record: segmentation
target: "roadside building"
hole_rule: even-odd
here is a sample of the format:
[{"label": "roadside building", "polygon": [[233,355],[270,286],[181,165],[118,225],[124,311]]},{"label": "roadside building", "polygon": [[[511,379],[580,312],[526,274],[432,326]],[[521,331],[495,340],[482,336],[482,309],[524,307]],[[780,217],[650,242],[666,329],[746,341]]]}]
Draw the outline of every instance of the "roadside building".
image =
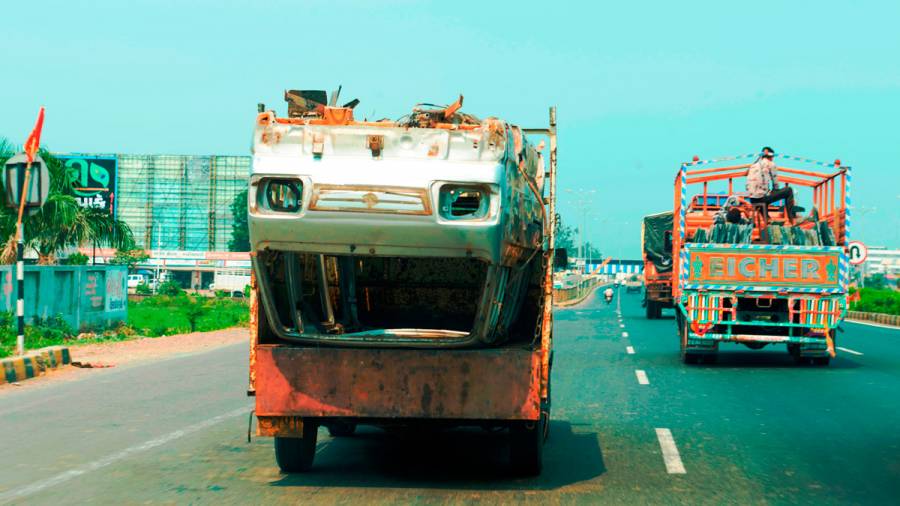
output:
[{"label": "roadside building", "polygon": [[[63,161],[79,202],[83,205],[107,210],[131,226],[137,245],[151,254],[149,259],[137,268],[154,278],[157,271],[178,282],[185,288],[206,289],[219,275],[229,286],[245,276],[249,278],[249,256],[247,252],[230,251],[234,220],[232,205],[247,187],[251,156],[105,154],[65,153],[56,155]],[[113,256],[114,250],[83,248],[82,252],[103,264]]]}]

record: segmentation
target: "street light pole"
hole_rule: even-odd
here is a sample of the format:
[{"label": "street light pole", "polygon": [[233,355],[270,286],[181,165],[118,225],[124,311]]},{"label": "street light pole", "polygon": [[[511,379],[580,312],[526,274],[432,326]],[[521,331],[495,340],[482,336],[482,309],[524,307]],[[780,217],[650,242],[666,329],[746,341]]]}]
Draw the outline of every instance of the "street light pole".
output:
[{"label": "street light pole", "polygon": [[159,262],[161,261],[161,234],[162,228],[161,223],[158,223],[157,238],[157,250],[155,262],[156,264],[155,289],[155,293],[159,293],[159,288],[161,283],[160,276],[160,266]]}]

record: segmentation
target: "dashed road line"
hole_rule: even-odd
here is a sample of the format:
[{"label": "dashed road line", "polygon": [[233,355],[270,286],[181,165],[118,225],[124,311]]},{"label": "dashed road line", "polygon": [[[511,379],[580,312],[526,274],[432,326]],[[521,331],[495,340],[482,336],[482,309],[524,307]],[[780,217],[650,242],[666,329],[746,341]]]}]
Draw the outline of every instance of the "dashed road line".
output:
[{"label": "dashed road line", "polygon": [[42,480],[17,488],[0,493],[0,504],[16,501],[44,490],[64,483],[86,474],[106,467],[137,454],[166,444],[188,435],[205,429],[231,418],[248,415],[249,407],[243,407],[169,433],[106,456],[94,461]]},{"label": "dashed road line", "polygon": [[645,371],[643,370],[635,370],[635,373],[639,384],[644,385],[649,385],[649,380]]},{"label": "dashed road line", "polygon": [[685,469],[671,432],[668,428],[656,428],[655,430],[659,441],[666,469],[669,474],[687,474]]},{"label": "dashed road line", "polygon": [[842,347],[837,347],[835,348],[839,350],[854,355],[860,356],[865,355],[861,352],[860,352],[850,349]]},{"label": "dashed road line", "polygon": [[627,338],[629,337],[629,333],[627,332],[622,332],[622,337]]},{"label": "dashed road line", "polygon": [[626,349],[627,354],[635,354],[634,348],[631,346],[627,346]]}]

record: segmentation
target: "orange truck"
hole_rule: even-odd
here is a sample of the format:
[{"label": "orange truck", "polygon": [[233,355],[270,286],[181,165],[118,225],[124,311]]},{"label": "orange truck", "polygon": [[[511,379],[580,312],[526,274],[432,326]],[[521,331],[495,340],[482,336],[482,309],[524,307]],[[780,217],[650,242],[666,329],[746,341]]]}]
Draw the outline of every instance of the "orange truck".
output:
[{"label": "orange truck", "polygon": [[644,217],[642,225],[642,253],[644,264],[644,285],[645,289],[643,303],[648,319],[659,319],[664,308],[674,308],[672,294],[672,239],[673,213],[669,211]]},{"label": "orange truck", "polygon": [[[783,343],[797,363],[827,364],[835,355],[835,330],[846,315],[848,292],[848,263],[847,248],[850,237],[850,199],[851,169],[840,162],[826,163],[793,156],[776,155],[777,183],[790,186],[798,203],[813,202],[809,215],[802,218],[788,212],[783,201],[766,203],[742,193],[749,168],[755,154],[717,160],[696,160],[682,164],[675,178],[674,205],[672,234],[673,266],[672,289],[683,362],[714,361],[721,343],[741,343],[752,349]],[[724,219],[723,207],[740,211],[737,223],[732,210],[729,220]]]}]

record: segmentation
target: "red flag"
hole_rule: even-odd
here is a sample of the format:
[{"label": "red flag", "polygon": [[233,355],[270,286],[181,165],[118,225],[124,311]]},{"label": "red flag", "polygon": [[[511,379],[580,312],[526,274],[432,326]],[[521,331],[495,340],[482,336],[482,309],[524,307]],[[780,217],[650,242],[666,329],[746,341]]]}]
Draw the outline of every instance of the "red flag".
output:
[{"label": "red flag", "polygon": [[849,295],[848,300],[850,302],[858,302],[861,300],[860,293],[861,292],[857,291]]},{"label": "red flag", "polygon": [[28,163],[30,164],[34,161],[34,157],[38,150],[40,145],[40,139],[44,118],[44,107],[41,107],[39,113],[35,126],[25,143],[24,148]]}]

